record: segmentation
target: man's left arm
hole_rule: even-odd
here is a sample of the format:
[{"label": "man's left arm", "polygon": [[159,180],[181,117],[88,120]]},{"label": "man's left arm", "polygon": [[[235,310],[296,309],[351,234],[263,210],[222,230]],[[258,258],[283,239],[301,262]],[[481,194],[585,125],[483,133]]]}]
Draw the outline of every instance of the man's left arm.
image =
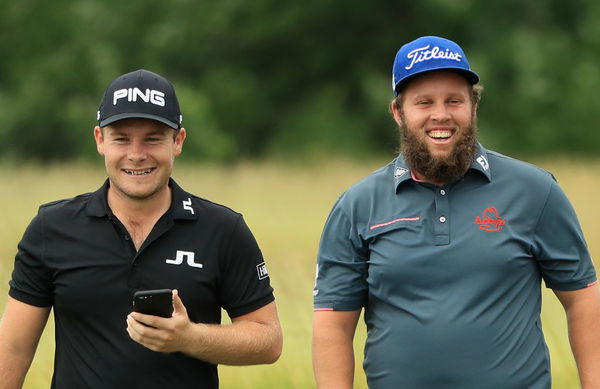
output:
[{"label": "man's left arm", "polygon": [[227,325],[194,323],[189,320],[185,306],[175,290],[173,296],[174,312],[172,318],[164,318],[132,312],[127,319],[127,331],[132,339],[150,349],[159,352],[182,352],[193,357],[215,364],[238,365],[267,364],[274,363],[280,356],[282,349],[282,333],[274,301],[252,312],[233,318],[232,323]]},{"label": "man's left arm", "polygon": [[569,338],[578,369],[581,384],[583,389],[600,389],[600,290],[598,282],[586,288],[570,291],[565,291],[553,290],[562,304],[566,312],[568,325]]}]

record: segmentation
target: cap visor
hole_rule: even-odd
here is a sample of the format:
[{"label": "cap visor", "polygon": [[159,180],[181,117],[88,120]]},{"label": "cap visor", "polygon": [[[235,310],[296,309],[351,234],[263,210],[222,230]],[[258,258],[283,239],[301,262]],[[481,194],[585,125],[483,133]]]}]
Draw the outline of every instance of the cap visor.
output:
[{"label": "cap visor", "polygon": [[127,119],[134,118],[138,118],[154,120],[162,123],[174,129],[178,129],[179,125],[164,118],[159,116],[150,114],[142,113],[125,113],[121,114],[117,114],[103,120],[99,124],[99,126],[102,127],[109,125],[117,121]]},{"label": "cap visor", "polygon": [[394,90],[396,94],[400,93],[402,89],[404,89],[408,83],[416,77],[429,72],[435,71],[446,70],[455,71],[459,73],[464,77],[473,85],[479,83],[480,79],[478,75],[473,71],[458,67],[452,67],[445,66],[437,68],[430,68],[422,70],[411,75],[401,80],[395,85]]}]

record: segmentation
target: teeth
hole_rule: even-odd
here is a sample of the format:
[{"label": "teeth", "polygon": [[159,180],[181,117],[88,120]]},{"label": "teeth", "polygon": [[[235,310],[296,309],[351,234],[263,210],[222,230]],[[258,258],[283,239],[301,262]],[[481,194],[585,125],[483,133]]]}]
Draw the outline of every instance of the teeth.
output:
[{"label": "teeth", "polygon": [[436,130],[435,131],[431,131],[427,134],[431,137],[434,138],[448,138],[452,136],[452,132],[447,130]]},{"label": "teeth", "polygon": [[143,175],[151,173],[152,169],[148,169],[146,170],[124,170],[126,174],[131,175]]}]

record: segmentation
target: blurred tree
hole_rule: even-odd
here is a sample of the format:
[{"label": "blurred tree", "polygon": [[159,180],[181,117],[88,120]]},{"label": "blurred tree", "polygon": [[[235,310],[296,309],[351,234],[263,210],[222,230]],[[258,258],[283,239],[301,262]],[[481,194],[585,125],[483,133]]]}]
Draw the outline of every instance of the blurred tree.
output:
[{"label": "blurred tree", "polygon": [[156,0],[55,0],[49,3],[30,0],[4,0],[0,23],[0,154],[5,158],[49,160],[94,157],[94,148],[91,134],[100,97],[107,84],[118,75],[142,67],[163,74],[176,85],[189,135],[184,158],[229,161],[242,157],[313,153],[363,155],[376,153],[392,155],[397,149],[397,131],[387,109],[391,96],[391,64],[400,45],[421,35],[441,35],[460,42],[487,89],[480,107],[480,128],[485,144],[506,153],[543,153],[570,152],[596,154],[600,146],[600,133],[594,129],[600,114],[593,106],[595,92],[600,83],[600,72],[597,65],[600,55],[600,3],[593,0],[534,0],[527,2],[512,0],[425,0],[417,2],[305,0],[301,2],[222,0],[172,0],[168,2]]}]

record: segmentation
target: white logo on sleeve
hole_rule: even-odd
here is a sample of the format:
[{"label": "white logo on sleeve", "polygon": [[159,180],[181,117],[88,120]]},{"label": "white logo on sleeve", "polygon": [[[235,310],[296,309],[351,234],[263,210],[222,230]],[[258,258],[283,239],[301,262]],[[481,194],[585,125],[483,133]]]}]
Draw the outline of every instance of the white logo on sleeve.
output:
[{"label": "white logo on sleeve", "polygon": [[269,277],[265,262],[259,263],[256,267],[258,275],[258,279],[261,280],[266,278]]},{"label": "white logo on sleeve", "polygon": [[166,259],[166,263],[176,265],[181,265],[185,261],[188,266],[198,268],[203,268],[203,264],[195,262],[195,253],[186,251],[177,250],[175,259]]},{"label": "white logo on sleeve", "polygon": [[193,214],[194,214],[194,211],[191,205],[192,205],[192,203],[191,198],[186,199],[188,200],[184,200],[182,201],[183,205],[183,209],[189,211]]},{"label": "white logo on sleeve", "polygon": [[317,296],[319,292],[317,284],[317,281],[319,273],[319,266],[318,264],[316,265],[315,278],[313,293],[313,296]]}]

